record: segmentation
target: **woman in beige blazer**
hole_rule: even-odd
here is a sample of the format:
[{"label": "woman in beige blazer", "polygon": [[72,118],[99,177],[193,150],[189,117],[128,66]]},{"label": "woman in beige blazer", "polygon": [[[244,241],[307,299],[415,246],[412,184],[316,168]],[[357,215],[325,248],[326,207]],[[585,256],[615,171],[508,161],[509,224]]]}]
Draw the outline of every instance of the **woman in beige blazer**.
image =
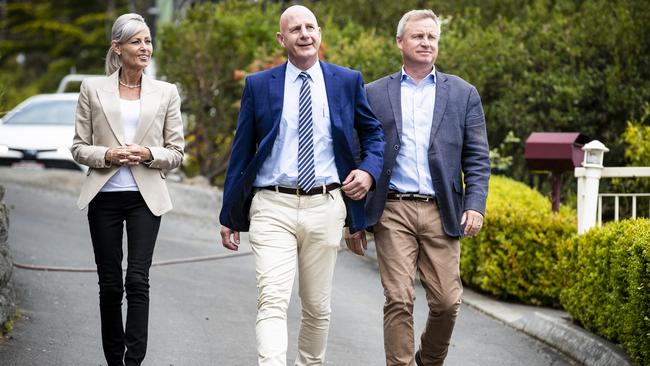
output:
[{"label": "woman in beige blazer", "polygon": [[[143,72],[150,62],[153,49],[150,31],[143,18],[136,14],[126,14],[119,17],[112,27],[111,42],[106,61],[106,77],[89,78],[82,82],[76,116],[76,130],[71,152],[76,161],[89,167],[78,202],[80,209],[88,207],[88,218],[98,275],[102,341],[105,356],[109,366],[120,365],[140,365],[146,353],[148,326],[149,288],[149,271],[162,214],[170,210],[172,206],[165,180],[165,172],[180,165],[183,157],[184,140],[178,91],[174,85],[148,78]],[[122,269],[122,239],[125,222],[127,235],[127,268],[124,280]],[[122,302],[124,289],[128,305],[125,328],[122,323]]]}]

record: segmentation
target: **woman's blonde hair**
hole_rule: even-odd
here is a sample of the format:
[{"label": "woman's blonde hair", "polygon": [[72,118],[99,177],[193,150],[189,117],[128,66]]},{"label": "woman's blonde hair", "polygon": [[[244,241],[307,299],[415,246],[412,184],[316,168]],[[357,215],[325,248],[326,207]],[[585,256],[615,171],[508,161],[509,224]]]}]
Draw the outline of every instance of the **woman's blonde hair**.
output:
[{"label": "woman's blonde hair", "polygon": [[127,13],[117,18],[112,27],[111,36],[111,45],[108,50],[105,65],[105,71],[107,75],[111,75],[121,67],[122,63],[120,57],[112,48],[112,42],[114,41],[120,44],[125,42],[143,30],[150,30],[141,14]]}]

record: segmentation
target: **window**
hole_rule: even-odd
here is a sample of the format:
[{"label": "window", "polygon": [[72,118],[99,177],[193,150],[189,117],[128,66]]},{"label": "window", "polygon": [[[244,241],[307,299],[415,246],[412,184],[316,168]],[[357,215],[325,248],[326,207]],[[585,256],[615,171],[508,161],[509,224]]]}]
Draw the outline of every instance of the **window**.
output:
[{"label": "window", "polygon": [[19,125],[28,125],[32,124],[45,125],[74,125],[75,121],[75,116],[77,101],[73,100],[43,100],[32,102],[26,105],[3,122],[6,124]]}]

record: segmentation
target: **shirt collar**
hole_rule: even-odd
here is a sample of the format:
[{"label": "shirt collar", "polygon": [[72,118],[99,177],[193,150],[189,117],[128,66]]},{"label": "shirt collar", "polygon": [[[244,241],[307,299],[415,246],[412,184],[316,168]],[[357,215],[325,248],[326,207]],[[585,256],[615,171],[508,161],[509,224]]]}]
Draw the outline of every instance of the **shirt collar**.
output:
[{"label": "shirt collar", "polygon": [[[436,82],[436,72],[435,65],[434,65],[431,72],[422,80],[431,80],[434,85]],[[401,72],[401,81],[408,80],[413,81],[413,80],[405,71],[404,65],[403,67],[402,65]]]},{"label": "shirt collar", "polygon": [[[291,61],[287,61],[286,78],[292,82],[294,82],[298,79],[300,74],[300,73],[304,71],[300,69],[291,63]],[[314,78],[322,75],[322,70],[320,66],[320,62],[318,60],[314,65],[304,72],[308,73],[312,81],[316,79]]]}]

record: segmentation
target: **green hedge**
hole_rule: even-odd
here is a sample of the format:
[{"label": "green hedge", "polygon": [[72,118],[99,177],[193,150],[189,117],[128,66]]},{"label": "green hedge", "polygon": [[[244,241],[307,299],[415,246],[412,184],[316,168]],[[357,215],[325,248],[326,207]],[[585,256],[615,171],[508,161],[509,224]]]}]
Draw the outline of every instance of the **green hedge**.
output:
[{"label": "green hedge", "polygon": [[580,323],[586,328],[614,342],[620,343],[634,362],[638,365],[650,365],[650,219],[637,219],[609,223],[601,228],[591,230],[585,235],[576,238],[561,250],[563,272],[567,277],[566,287],[561,291],[560,298],[562,306],[571,314],[572,318]]},{"label": "green hedge", "polygon": [[566,239],[574,235],[576,231],[576,215],[574,211],[563,206],[557,214],[552,214],[549,199],[522,183],[501,176],[493,176],[490,181],[484,229],[474,238],[466,238],[462,240],[461,261],[461,276],[465,283],[500,298],[518,300],[528,304],[558,306],[562,276],[559,270],[558,249]]},{"label": "green hedge", "polygon": [[650,364],[650,220],[642,219],[613,222],[580,236],[576,235],[576,215],[574,211],[563,206],[557,214],[552,214],[549,199],[525,185],[507,178],[495,176],[491,178],[484,230],[476,237],[463,239],[461,257],[461,277],[466,284],[500,298],[520,301],[527,304],[561,306],[579,323],[589,330],[621,345],[637,365]]}]

